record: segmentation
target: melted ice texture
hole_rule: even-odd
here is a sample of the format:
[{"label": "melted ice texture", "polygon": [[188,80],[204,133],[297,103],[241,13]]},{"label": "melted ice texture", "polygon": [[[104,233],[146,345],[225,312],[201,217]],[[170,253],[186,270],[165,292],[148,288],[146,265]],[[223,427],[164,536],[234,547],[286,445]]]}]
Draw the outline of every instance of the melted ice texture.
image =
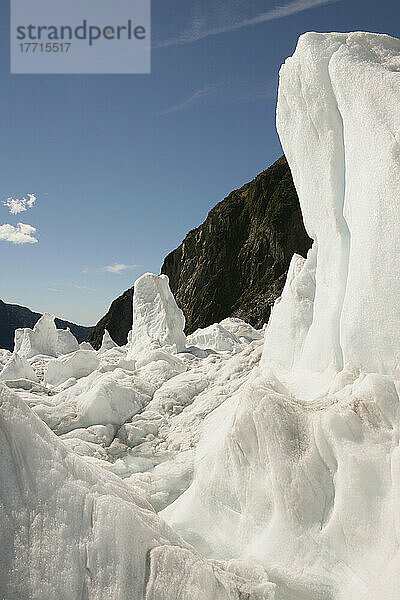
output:
[{"label": "melted ice texture", "polygon": [[170,291],[167,277],[145,274],[135,282],[133,328],[126,347],[117,347],[107,332],[99,352],[77,343],[70,332],[57,330],[52,316],[44,315],[33,329],[16,330],[14,354],[0,350],[0,459],[2,479],[0,490],[0,596],[12,600],[55,598],[66,600],[398,600],[400,585],[400,521],[399,376],[400,326],[398,265],[400,254],[400,42],[387,36],[367,33],[327,34],[308,33],[300,37],[296,51],[281,68],[277,116],[278,130],[299,194],[305,225],[314,243],[306,259],[294,255],[282,296],[275,304],[267,329],[258,331],[239,319],[228,319],[184,337],[184,318]]}]

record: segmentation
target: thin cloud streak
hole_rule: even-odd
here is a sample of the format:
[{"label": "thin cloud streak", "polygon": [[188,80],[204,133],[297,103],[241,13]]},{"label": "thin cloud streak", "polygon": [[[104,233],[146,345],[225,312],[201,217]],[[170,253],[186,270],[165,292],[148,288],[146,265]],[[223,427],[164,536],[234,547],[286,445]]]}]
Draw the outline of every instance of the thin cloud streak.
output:
[{"label": "thin cloud streak", "polygon": [[257,16],[234,23],[229,23],[223,26],[205,29],[202,29],[198,22],[195,20],[191,31],[180,36],[156,43],[152,48],[161,48],[179,45],[189,44],[202,39],[220,34],[232,32],[242,28],[259,24],[293,15],[310,9],[340,1],[341,0],[295,0],[274,8]]},{"label": "thin cloud streak", "polygon": [[162,116],[176,112],[188,109],[195,105],[201,104],[204,100],[209,98],[213,96],[218,84],[210,84],[212,85],[207,85],[193,93],[189,98],[166,109],[157,113],[158,116]]},{"label": "thin cloud streak", "polygon": [[[238,92],[232,85],[221,82],[216,84],[209,84],[192,94],[189,98],[166,109],[157,113],[157,116],[162,116],[192,108],[193,106],[223,103],[241,103],[254,102],[262,100],[272,100],[276,98],[276,83],[267,82],[262,86],[247,93]],[[218,87],[222,94],[216,94],[215,92]]]}]

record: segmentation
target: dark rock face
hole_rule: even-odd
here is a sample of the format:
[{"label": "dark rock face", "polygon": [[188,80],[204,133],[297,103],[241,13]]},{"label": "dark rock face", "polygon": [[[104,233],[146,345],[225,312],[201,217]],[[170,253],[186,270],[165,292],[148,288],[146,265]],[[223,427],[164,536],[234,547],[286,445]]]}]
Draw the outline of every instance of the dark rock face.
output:
[{"label": "dark rock face", "polygon": [[[7,304],[0,300],[0,348],[4,348],[12,351],[14,344],[14,333],[16,328],[32,328],[42,315],[39,313],[33,312],[28,308],[17,305]],[[84,341],[93,328],[78,325],[56,318],[55,321],[57,328],[62,329],[69,327],[72,333],[79,342]]]},{"label": "dark rock face", "polygon": [[[305,256],[312,243],[304,228],[298,199],[286,157],[282,157],[248,184],[232,193],[212,209],[204,223],[190,232],[180,246],[166,257],[160,273],[168,274],[171,289],[186,318],[186,332],[189,333],[230,316],[239,317],[258,328],[268,321],[272,305],[283,289],[289,264],[294,252]],[[96,326],[88,339],[96,349],[100,346],[105,327],[115,342],[122,345],[126,343],[128,331],[132,328],[132,306],[133,288],[131,288],[113,302],[108,313]]]},{"label": "dark rock face", "polygon": [[169,276],[171,289],[186,318],[186,330],[189,334],[198,328],[207,326],[228,316],[239,317],[258,328],[268,321],[272,305],[282,291],[290,261],[295,252],[305,256],[312,243],[304,227],[297,195],[286,159],[282,157],[268,169],[257,176],[254,180],[235,191],[212,209],[204,223],[189,233],[181,245],[166,257],[161,272]]},{"label": "dark rock face", "polygon": [[97,324],[93,329],[87,339],[95,349],[99,349],[101,345],[104,332],[106,328],[113,339],[117,344],[122,345],[126,344],[128,332],[132,328],[133,316],[133,286],[112,302],[108,312]]}]

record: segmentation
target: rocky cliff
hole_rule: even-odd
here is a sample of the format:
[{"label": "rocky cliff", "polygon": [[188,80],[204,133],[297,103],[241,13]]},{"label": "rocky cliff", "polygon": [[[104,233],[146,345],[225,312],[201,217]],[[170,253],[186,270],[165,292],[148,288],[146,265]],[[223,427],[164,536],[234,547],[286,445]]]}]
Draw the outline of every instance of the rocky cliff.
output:
[{"label": "rocky cliff", "polygon": [[128,332],[132,328],[133,316],[133,286],[112,302],[112,303],[107,313],[97,324],[93,329],[87,339],[96,350],[100,348],[105,328],[107,329],[115,342],[120,345],[126,344]]},{"label": "rocky cliff", "polygon": [[[270,167],[257,176],[254,180],[233,192],[212,209],[203,224],[189,232],[182,244],[165,258],[161,272],[168,275],[171,289],[186,318],[186,332],[190,333],[200,327],[204,327],[230,316],[239,317],[259,328],[268,320],[271,308],[276,298],[281,294],[291,257],[296,253],[305,256],[311,244],[304,227],[297,195],[286,159],[282,157]],[[126,343],[128,332],[132,325],[132,287],[112,303],[109,311],[94,329],[88,339],[96,348],[100,346],[104,328],[108,330],[115,341],[120,344]]]}]

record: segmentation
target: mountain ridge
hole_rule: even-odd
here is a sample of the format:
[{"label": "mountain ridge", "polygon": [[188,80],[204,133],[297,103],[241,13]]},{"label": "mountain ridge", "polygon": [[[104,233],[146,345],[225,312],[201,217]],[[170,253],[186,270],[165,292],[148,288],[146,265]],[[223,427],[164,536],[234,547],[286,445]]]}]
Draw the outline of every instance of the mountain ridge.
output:
[{"label": "mountain ridge", "polygon": [[[0,299],[0,347],[12,351],[14,344],[14,335],[15,329],[25,327],[32,328],[43,314],[32,311],[26,307],[15,304],[7,303]],[[71,331],[76,338],[80,342],[85,340],[93,328],[79,325],[56,317],[55,321],[57,328],[62,329],[69,327]]]},{"label": "mountain ridge", "polygon": [[[189,232],[181,244],[166,256],[160,273],[168,275],[171,289],[186,318],[186,333],[190,334],[198,328],[207,326],[228,317],[239,317],[259,329],[268,320],[273,303],[282,291],[290,261],[295,252],[305,256],[312,243],[305,230],[298,199],[286,158],[282,156],[272,165],[240,188],[231,192],[228,196],[211,209],[203,223]],[[104,329],[108,330],[115,342],[121,345],[126,344],[128,331],[132,328],[132,308],[133,286],[113,301],[106,315],[102,318],[89,335],[88,340],[96,349],[100,347]]]}]

